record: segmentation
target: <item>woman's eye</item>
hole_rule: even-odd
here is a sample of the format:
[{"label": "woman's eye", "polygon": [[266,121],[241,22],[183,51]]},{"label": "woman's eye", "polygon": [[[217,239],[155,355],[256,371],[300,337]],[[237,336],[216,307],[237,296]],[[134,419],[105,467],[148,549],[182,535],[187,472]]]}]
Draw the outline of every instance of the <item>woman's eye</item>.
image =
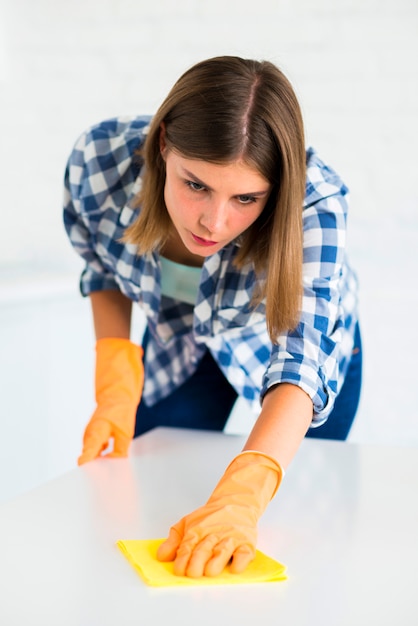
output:
[{"label": "woman's eye", "polygon": [[194,191],[200,191],[204,190],[204,186],[194,181],[186,181],[186,185],[191,189]]},{"label": "woman's eye", "polygon": [[246,195],[239,195],[238,198],[239,202],[243,204],[249,204],[255,202],[256,202],[256,198],[254,196]]}]

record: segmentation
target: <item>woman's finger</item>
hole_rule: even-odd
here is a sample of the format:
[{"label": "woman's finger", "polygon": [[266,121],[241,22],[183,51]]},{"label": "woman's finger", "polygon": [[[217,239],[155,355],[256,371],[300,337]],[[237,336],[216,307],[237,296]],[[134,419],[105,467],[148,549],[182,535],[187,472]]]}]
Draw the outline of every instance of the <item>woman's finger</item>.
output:
[{"label": "woman's finger", "polygon": [[181,534],[177,531],[175,527],[171,527],[168,538],[158,547],[157,554],[157,559],[165,562],[174,561],[176,557],[178,548],[181,542]]},{"label": "woman's finger", "polygon": [[186,575],[190,577],[197,578],[204,575],[206,566],[213,556],[215,547],[219,542],[219,536],[215,535],[209,535],[197,544],[190,556],[186,571]]},{"label": "woman's finger", "polygon": [[214,549],[212,558],[208,561],[204,572],[206,576],[217,576],[223,571],[229,562],[234,552],[236,545],[236,543],[232,537],[230,537],[218,543],[218,544]]},{"label": "woman's finger", "polygon": [[230,567],[230,572],[236,574],[243,572],[250,563],[255,557],[255,549],[251,546],[247,544],[238,547],[234,552],[232,557],[232,561]]}]

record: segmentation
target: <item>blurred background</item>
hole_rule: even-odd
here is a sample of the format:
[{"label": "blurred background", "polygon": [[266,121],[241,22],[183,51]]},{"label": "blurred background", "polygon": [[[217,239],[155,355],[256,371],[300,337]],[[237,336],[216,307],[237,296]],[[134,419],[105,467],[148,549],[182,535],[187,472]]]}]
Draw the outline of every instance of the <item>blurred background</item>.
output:
[{"label": "blurred background", "polygon": [[[0,231],[0,501],[4,501],[76,467],[83,430],[93,408],[93,336],[89,302],[79,296],[78,281],[82,264],[70,247],[62,226],[62,181],[66,160],[78,135],[91,124],[115,115],[153,113],[180,74],[197,61],[214,55],[231,54],[273,61],[288,75],[299,97],[305,117],[307,140],[340,173],[351,190],[348,250],[360,281],[360,305],[364,350],[364,387],[358,416],[349,441],[372,445],[418,446],[417,314],[418,296],[418,187],[417,183],[418,107],[418,4],[416,0],[257,0],[156,0],[151,3],[139,0],[0,0],[0,176],[2,197]],[[236,408],[228,426],[228,432],[245,432],[251,425],[245,406]]]}]

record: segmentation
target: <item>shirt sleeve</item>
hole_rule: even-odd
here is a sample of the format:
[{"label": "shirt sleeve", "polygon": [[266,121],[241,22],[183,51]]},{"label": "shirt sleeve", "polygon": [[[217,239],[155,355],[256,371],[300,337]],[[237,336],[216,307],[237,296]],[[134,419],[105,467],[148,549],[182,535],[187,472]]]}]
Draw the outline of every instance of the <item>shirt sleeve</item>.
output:
[{"label": "shirt sleeve", "polygon": [[314,407],[313,423],[318,425],[324,422],[332,409],[338,386],[339,374],[340,348],[343,341],[347,351],[347,332],[353,321],[353,311],[347,311],[344,306],[344,293],[347,288],[345,258],[346,226],[348,203],[348,190],[335,172],[321,162],[312,149],[308,154],[306,197],[303,210],[304,243],[303,248],[303,292],[302,309],[299,323],[295,330],[281,335],[277,344],[273,345],[270,365],[264,377],[262,395],[273,385],[284,381],[298,385],[311,397]]},{"label": "shirt sleeve", "polygon": [[131,119],[115,118],[94,126],[82,134],[77,141],[68,160],[64,177],[64,224],[67,234],[74,249],[86,262],[80,281],[80,292],[85,296],[94,291],[118,289],[112,270],[106,267],[97,245],[98,234],[107,228],[106,221],[117,219],[118,212],[126,203],[139,172],[140,163],[135,161],[134,156],[143,138],[149,117]]}]

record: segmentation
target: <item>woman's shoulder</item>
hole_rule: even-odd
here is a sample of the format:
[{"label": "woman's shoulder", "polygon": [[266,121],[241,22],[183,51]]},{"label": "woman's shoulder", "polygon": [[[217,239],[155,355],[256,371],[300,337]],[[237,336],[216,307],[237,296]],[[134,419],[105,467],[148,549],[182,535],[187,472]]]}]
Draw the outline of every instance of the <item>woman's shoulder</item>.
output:
[{"label": "woman's shoulder", "polygon": [[333,196],[346,196],[350,191],[338,173],[329,165],[322,160],[314,148],[309,147],[306,152],[306,185],[304,207],[310,206],[325,198]]},{"label": "woman's shoulder", "polygon": [[115,206],[123,206],[127,201],[141,169],[142,161],[137,153],[145,138],[150,120],[150,116],[139,116],[135,117],[117,117],[105,120],[88,128],[78,139],[69,158],[65,176],[65,184],[73,200],[79,200],[79,210],[87,213],[101,210],[105,202],[111,197]]},{"label": "woman's shoulder", "polygon": [[104,120],[89,127],[80,135],[75,145],[75,150],[82,150],[85,154],[86,160],[95,156],[99,159],[99,163],[110,154],[114,154],[116,159],[119,152],[122,159],[133,155],[143,142],[146,136],[151,118],[148,114],[142,116],[125,116],[115,117]]}]

